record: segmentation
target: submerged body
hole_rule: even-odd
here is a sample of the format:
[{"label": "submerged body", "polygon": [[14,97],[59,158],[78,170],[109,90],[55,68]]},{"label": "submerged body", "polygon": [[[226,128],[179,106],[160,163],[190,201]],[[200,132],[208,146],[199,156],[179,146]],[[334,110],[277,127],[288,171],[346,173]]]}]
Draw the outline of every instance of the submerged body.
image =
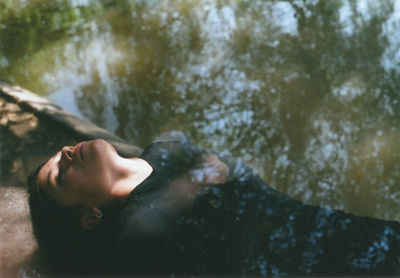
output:
[{"label": "submerged body", "polygon": [[166,142],[155,142],[146,147],[139,159],[145,162],[145,171],[128,195],[109,210],[105,205],[103,221],[106,225],[99,225],[89,231],[97,238],[89,243],[83,240],[78,245],[61,256],[65,261],[67,254],[77,257],[77,249],[89,249],[85,254],[92,267],[89,273],[96,274],[106,273],[114,275],[209,275],[301,275],[316,274],[325,275],[349,275],[364,274],[397,275],[399,271],[400,223],[364,217],[358,217],[338,211],[306,205],[292,199],[272,189],[250,168],[238,160],[216,154],[192,144],[187,140]]},{"label": "submerged body", "polygon": [[[238,161],[221,157],[220,163],[227,165],[230,172],[223,183],[209,183],[205,188],[201,178],[207,179],[207,174],[218,177],[226,173],[220,165],[213,165],[219,169],[213,174],[213,169],[206,169],[204,159],[210,157],[203,150],[192,145],[175,142],[160,142],[149,145],[141,157],[149,162],[154,169],[152,175],[132,192],[116,220],[115,244],[113,250],[114,271],[124,274],[136,273],[141,274],[188,275],[195,274],[256,275],[355,274],[395,274],[399,266],[400,225],[395,222],[384,221],[366,217],[358,217],[342,212],[305,205],[290,198],[274,190],[264,183],[255,172]],[[202,158],[193,163],[193,168],[184,175],[174,169],[182,169],[193,157]]]}]

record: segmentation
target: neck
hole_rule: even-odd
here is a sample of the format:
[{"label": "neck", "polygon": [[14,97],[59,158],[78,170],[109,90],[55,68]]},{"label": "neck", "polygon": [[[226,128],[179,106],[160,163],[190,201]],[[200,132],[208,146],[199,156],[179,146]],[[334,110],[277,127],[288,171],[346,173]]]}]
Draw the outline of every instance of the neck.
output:
[{"label": "neck", "polygon": [[153,170],[150,164],[146,161],[140,158],[131,158],[127,159],[123,157],[120,162],[121,169],[118,173],[118,176],[116,177],[112,187],[111,186],[110,194],[115,198],[113,199],[125,200],[133,190],[147,178],[149,177]]}]

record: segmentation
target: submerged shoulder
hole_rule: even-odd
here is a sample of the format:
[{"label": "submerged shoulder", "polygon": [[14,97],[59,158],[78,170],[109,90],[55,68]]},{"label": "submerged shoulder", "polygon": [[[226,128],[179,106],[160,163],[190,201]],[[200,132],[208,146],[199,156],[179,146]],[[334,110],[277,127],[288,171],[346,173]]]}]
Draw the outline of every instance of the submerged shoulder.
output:
[{"label": "submerged shoulder", "polygon": [[116,245],[122,245],[133,240],[138,241],[149,239],[166,238],[170,232],[171,222],[170,216],[164,211],[160,209],[148,207],[142,208],[133,205],[127,207],[121,211],[120,215],[117,218],[116,226],[117,234]]}]

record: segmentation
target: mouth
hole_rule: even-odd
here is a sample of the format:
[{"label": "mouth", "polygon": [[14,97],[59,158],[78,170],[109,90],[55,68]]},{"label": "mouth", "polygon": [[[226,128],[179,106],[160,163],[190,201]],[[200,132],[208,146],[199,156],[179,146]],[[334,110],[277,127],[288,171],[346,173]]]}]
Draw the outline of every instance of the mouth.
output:
[{"label": "mouth", "polygon": [[85,144],[84,143],[86,142],[82,142],[78,144],[75,148],[75,150],[79,159],[83,161],[84,159],[83,152],[83,148]]}]

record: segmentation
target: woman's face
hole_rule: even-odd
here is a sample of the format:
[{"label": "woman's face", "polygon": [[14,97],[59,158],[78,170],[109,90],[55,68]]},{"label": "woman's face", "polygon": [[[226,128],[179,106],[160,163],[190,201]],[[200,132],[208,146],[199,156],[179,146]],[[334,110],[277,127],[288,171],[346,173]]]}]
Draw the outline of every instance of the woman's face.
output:
[{"label": "woman's face", "polygon": [[59,204],[63,206],[70,206],[89,207],[97,206],[99,201],[103,200],[105,196],[110,190],[112,173],[110,171],[114,168],[111,167],[117,153],[114,147],[104,140],[98,139],[96,140],[82,142],[73,147],[68,145],[64,147],[47,161],[38,173],[37,182],[38,186],[43,188],[48,195]]}]

